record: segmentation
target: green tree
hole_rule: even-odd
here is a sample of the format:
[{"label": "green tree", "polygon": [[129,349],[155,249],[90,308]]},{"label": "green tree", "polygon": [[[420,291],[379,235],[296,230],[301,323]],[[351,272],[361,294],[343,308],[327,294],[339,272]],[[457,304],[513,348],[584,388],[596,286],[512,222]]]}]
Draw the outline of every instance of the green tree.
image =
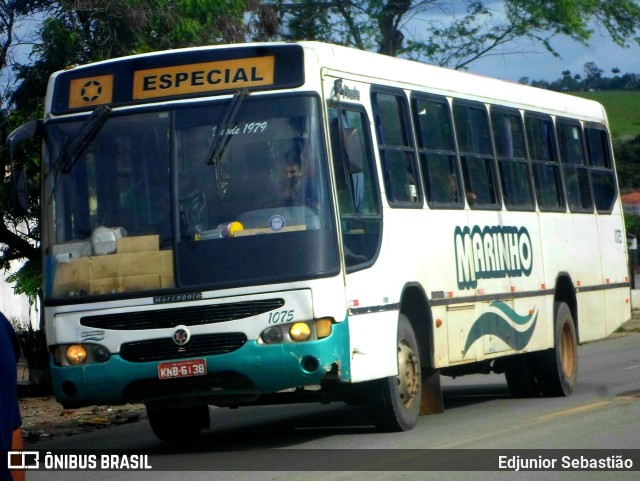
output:
[{"label": "green tree", "polygon": [[604,70],[600,69],[594,62],[588,62],[584,64],[585,77],[584,81],[586,89],[597,89],[600,87]]},{"label": "green tree", "polygon": [[[640,39],[640,5],[635,0],[620,0],[613,2],[606,0],[506,0],[499,2],[480,0],[448,1],[434,0],[303,0],[291,2],[280,0],[267,0],[267,4],[283,19],[280,35],[298,39],[318,39],[375,51],[392,56],[403,56],[459,69],[486,55],[523,53],[513,44],[516,39],[533,40],[555,55],[560,56],[551,43],[556,36],[567,36],[580,43],[587,45],[593,31],[591,25],[604,29],[618,45],[625,46]],[[297,25],[307,25],[303,30]]]},{"label": "green tree", "polygon": [[615,140],[613,144],[615,158],[620,189],[637,189],[640,185],[640,134],[632,139],[623,139]]},{"label": "green tree", "polygon": [[[15,284],[15,291],[36,298],[41,282],[41,256],[38,246],[40,235],[38,219],[39,213],[39,178],[38,145],[25,145],[19,156],[19,166],[25,169],[29,182],[28,188],[30,201],[26,215],[16,216],[12,214],[9,167],[3,141],[11,130],[29,119],[42,117],[42,108],[49,75],[68,66],[130,54],[157,50],[217,43],[243,41],[248,31],[243,18],[247,3],[243,0],[61,0],[52,2],[44,0],[0,0],[0,74],[4,80],[15,74],[16,81],[6,82],[7,87],[0,95],[0,130],[2,134],[0,161],[4,174],[0,192],[0,208],[4,214],[0,226],[0,268],[7,270],[11,261],[21,259],[27,260],[19,272],[7,279]],[[35,12],[46,15],[28,63],[18,66],[10,53],[21,40],[17,35],[17,27]]]},{"label": "green tree", "polygon": [[70,65],[82,64],[137,53],[175,48],[242,41],[247,33],[244,22],[245,2],[241,0],[103,0],[61,0],[51,3],[49,14],[42,27],[40,34],[41,40],[32,51],[36,60],[29,64],[17,67],[17,76],[20,83],[13,96],[18,108],[22,110],[33,110],[35,106],[30,104],[41,103],[49,75]]},{"label": "green tree", "polygon": [[0,0],[0,84],[3,88],[0,92],[0,167],[3,174],[0,186],[0,210],[2,214],[2,221],[0,225],[0,269],[7,271],[13,261],[24,260],[24,266],[11,278],[17,292],[29,295],[32,299],[37,296],[40,283],[40,252],[37,245],[40,237],[38,220],[39,212],[38,194],[39,190],[39,167],[37,156],[33,154],[33,144],[24,151],[22,166],[28,174],[30,179],[28,187],[32,195],[26,214],[16,216],[12,208],[13,202],[10,185],[10,167],[8,163],[8,154],[4,145],[4,141],[13,128],[25,121],[35,112],[20,112],[11,108],[14,80],[16,50],[27,45],[31,40],[26,26],[29,19],[46,8],[48,2],[41,0]]}]

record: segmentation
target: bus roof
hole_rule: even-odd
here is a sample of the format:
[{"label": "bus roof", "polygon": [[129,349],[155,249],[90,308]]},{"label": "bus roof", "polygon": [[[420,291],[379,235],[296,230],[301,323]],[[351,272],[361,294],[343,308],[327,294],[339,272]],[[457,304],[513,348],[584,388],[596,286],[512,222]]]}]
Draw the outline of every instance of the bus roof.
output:
[{"label": "bus roof", "polygon": [[[61,76],[81,76],[84,72],[99,71],[124,62],[134,66],[152,59],[160,59],[178,55],[196,57],[209,51],[232,50],[238,52],[244,49],[255,51],[262,49],[281,49],[286,46],[298,45],[304,51],[307,59],[313,58],[318,67],[327,69],[336,75],[348,74],[373,83],[394,85],[398,87],[424,91],[506,105],[524,109],[529,108],[559,115],[565,115],[595,122],[606,123],[606,115],[602,106],[597,102],[574,96],[480,75],[436,66],[412,60],[402,59],[342,46],[314,41],[304,41],[295,43],[275,42],[220,45],[168,50],[135,55],[97,62],[54,73],[51,77],[49,88],[53,92],[56,79]],[[53,105],[47,104],[48,112]],[[288,87],[295,87],[293,82]]]},{"label": "bus roof", "polygon": [[356,73],[363,76],[386,80],[420,90],[424,89],[452,96],[474,98],[478,100],[509,105],[516,105],[522,108],[533,107],[537,110],[551,111],[559,115],[567,115],[576,116],[597,122],[606,123],[606,115],[602,106],[598,102],[571,95],[477,74],[432,65],[416,61],[398,58],[336,45],[317,42],[298,42],[302,46],[315,51],[321,64],[330,64],[332,70]]}]

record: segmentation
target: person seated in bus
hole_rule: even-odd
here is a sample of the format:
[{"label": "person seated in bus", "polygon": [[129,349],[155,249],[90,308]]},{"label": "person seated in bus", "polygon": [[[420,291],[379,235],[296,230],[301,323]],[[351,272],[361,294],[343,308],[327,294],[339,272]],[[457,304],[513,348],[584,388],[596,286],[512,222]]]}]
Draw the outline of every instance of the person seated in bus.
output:
[{"label": "person seated in bus", "polygon": [[475,193],[469,189],[465,189],[465,195],[467,202],[469,206],[473,206],[477,201],[477,197]]},{"label": "person seated in bus", "polygon": [[280,171],[280,181],[279,192],[277,200],[270,202],[264,207],[274,207],[307,206],[317,210],[319,207],[319,203],[313,183],[313,179],[304,172],[303,154],[295,149],[287,154],[283,165]]}]

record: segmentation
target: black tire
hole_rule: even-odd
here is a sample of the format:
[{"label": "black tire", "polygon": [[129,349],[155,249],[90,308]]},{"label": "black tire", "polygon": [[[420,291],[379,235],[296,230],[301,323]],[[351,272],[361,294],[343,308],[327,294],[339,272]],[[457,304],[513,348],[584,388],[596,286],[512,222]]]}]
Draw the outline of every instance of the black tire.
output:
[{"label": "black tire", "polygon": [[187,443],[191,440],[195,439],[199,436],[201,431],[209,427],[209,410],[207,405],[201,405],[178,408],[170,408],[153,406],[147,405],[147,414],[149,422],[154,433],[159,439],[165,442],[174,444],[179,443]]},{"label": "black tire", "polygon": [[533,353],[516,355],[509,361],[505,368],[505,377],[510,391],[513,397],[522,398],[539,397],[541,393],[536,373],[536,358]]},{"label": "black tire", "polygon": [[398,360],[398,375],[374,381],[371,387],[371,398],[370,403],[373,413],[375,426],[381,431],[392,432],[407,431],[413,429],[417,421],[420,410],[422,390],[422,385],[419,349],[413,329],[407,317],[401,314],[398,320],[398,334],[397,338]]},{"label": "black tire", "polygon": [[563,302],[554,303],[555,317],[554,348],[538,353],[538,377],[542,395],[558,397],[570,395],[574,391],[577,380],[578,361],[577,352],[577,337],[573,317],[567,304]]}]

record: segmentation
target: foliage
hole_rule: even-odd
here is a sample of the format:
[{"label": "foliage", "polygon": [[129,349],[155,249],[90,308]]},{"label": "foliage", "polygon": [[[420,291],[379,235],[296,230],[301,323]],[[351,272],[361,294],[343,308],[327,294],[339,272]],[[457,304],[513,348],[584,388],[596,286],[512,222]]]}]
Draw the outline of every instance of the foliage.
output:
[{"label": "foliage", "polygon": [[627,236],[632,235],[636,237],[640,243],[640,215],[629,213],[625,213],[624,217],[625,219],[625,227]]},{"label": "foliage", "polygon": [[40,294],[40,290],[42,285],[42,269],[41,262],[31,260],[27,260],[17,271],[6,278],[7,282],[14,284],[14,292],[17,294],[25,294],[29,299],[32,305],[36,299]]},{"label": "foliage", "polygon": [[[630,189],[636,189],[640,187],[640,134],[633,139],[627,140],[626,139],[620,140],[614,142],[614,150],[616,159],[618,179],[621,190]],[[640,235],[637,237],[640,239]]]},{"label": "foliage", "polygon": [[40,270],[41,256],[37,245],[39,241],[39,174],[38,147],[32,144],[25,146],[21,156],[22,161],[19,166],[24,169],[29,179],[28,188],[31,200],[26,215],[15,215],[12,210],[13,202],[9,172],[8,157],[4,142],[9,132],[19,125],[41,113],[38,109],[25,111],[9,108],[14,88],[12,69],[16,67],[15,60],[15,50],[18,45],[30,40],[29,36],[23,32],[27,21],[32,16],[46,9],[49,2],[42,0],[0,0],[0,75],[6,83],[0,94],[0,172],[4,173],[0,187],[0,210],[2,217],[0,224],[0,269],[9,270],[12,261],[26,259],[26,267],[15,273],[16,289],[29,295],[32,300],[37,296],[40,280]]},{"label": "foliage", "polygon": [[594,91],[635,91],[640,90],[640,74],[634,73],[626,73],[619,76],[620,68],[612,68],[613,77],[603,76],[604,71],[598,67],[594,62],[588,62],[584,64],[584,77],[578,73],[574,75],[568,70],[562,71],[562,77],[554,81],[535,80],[531,81],[525,77],[520,79],[520,83],[529,84],[536,87],[557,91],[581,92]]},{"label": "foliage", "polygon": [[458,69],[465,68],[476,59],[489,55],[523,53],[514,47],[514,39],[526,39],[538,44],[556,56],[561,54],[554,49],[552,42],[556,36],[563,35],[586,45],[593,32],[592,25],[607,31],[613,40],[621,46],[640,41],[640,6],[634,0],[621,0],[614,2],[607,0],[505,0],[498,2],[487,0],[444,1],[440,0],[301,0],[293,3],[282,0],[270,0],[263,2],[272,8],[275,17],[282,18],[281,36],[292,39],[324,40],[394,56],[404,56]]},{"label": "foliage", "polygon": [[[11,130],[30,119],[41,118],[48,79],[53,72],[74,64],[81,64],[123,55],[164,49],[243,40],[246,30],[244,19],[245,2],[241,0],[61,0],[53,2],[41,0],[0,0],[0,75],[7,79],[13,72],[17,81],[5,92],[0,92],[0,129],[2,145],[0,149],[0,167],[3,174],[0,190],[0,208],[3,216],[0,225],[0,269],[8,270],[12,261],[22,259],[27,261],[20,270],[8,278],[17,293],[26,293],[33,301],[38,294],[41,281],[41,255],[38,246],[40,240],[39,221],[39,146],[35,143],[24,146],[18,157],[18,166],[26,170],[30,203],[26,216],[17,216],[12,213],[10,168],[4,141]],[[43,11],[47,16],[39,33],[39,39],[27,64],[17,65],[10,54],[17,41],[14,28],[31,15]]]},{"label": "foliage", "polygon": [[126,55],[173,48],[242,41],[246,32],[243,22],[244,0],[113,0],[107,1],[85,0],[61,0],[52,3],[51,13],[45,21],[40,33],[41,41],[32,50],[36,59],[33,63],[16,67],[19,84],[12,98],[19,109],[33,110],[36,102],[41,105],[49,75],[70,65],[82,64]]},{"label": "foliage", "polygon": [[21,323],[13,322],[16,331],[20,345],[22,353],[30,368],[43,368],[49,366],[49,354],[46,339],[45,331],[40,329],[38,330],[34,329],[30,322]]}]

